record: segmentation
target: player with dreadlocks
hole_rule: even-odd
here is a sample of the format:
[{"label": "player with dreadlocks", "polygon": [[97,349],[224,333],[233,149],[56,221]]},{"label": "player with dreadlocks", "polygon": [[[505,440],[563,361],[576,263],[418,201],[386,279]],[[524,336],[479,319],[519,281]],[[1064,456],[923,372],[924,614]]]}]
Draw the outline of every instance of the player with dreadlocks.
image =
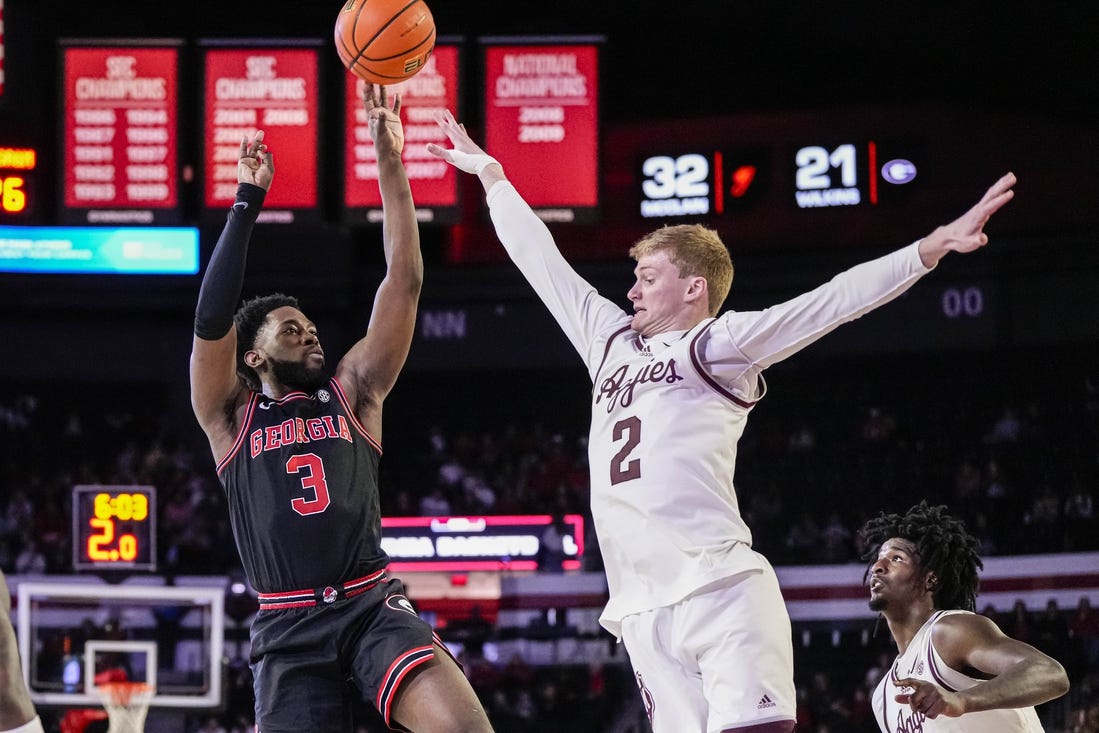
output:
[{"label": "player with dreadlocks", "polygon": [[884,513],[866,523],[859,534],[867,550],[870,609],[881,612],[900,651],[890,672],[880,682],[872,699],[875,716],[883,733],[1035,733],[1043,731],[1034,706],[1066,694],[1068,678],[1061,664],[1029,645],[1004,635],[992,620],[974,613],[981,562],[976,539],[966,531],[963,521],[947,514],[945,506],[929,506],[924,501],[901,515]]}]

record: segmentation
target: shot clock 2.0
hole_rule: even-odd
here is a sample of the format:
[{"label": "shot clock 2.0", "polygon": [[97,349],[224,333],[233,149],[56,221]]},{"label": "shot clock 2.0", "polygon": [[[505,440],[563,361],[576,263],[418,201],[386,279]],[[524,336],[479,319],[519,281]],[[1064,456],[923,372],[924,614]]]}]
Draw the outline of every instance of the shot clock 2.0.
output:
[{"label": "shot clock 2.0", "polygon": [[156,567],[156,521],[155,488],[151,486],[124,486],[78,485],[73,488],[73,570],[131,570],[154,571]]}]

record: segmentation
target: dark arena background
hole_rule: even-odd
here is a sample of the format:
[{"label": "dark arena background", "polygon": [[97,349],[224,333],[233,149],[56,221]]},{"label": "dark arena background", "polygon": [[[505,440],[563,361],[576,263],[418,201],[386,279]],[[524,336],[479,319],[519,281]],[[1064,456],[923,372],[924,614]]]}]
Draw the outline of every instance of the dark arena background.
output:
[{"label": "dark arena background", "polygon": [[[755,409],[739,450],[736,486],[756,547],[775,564],[793,621],[800,733],[875,732],[867,698],[896,651],[868,608],[856,531],[867,518],[927,500],[948,505],[980,540],[986,561],[978,607],[1006,632],[1058,658],[1070,673],[1071,693],[1038,709],[1048,733],[1099,733],[1099,560],[1099,84],[1099,5],[995,3],[506,2],[433,0],[439,42],[430,67],[411,81],[405,118],[427,272],[410,360],[386,404],[382,496],[388,550],[418,609],[453,647],[499,732],[640,733],[649,729],[625,651],[596,622],[607,592],[588,507],[586,436],[590,386],[585,369],[496,242],[477,183],[423,157],[432,107],[449,106],[513,177],[581,274],[623,306],[632,280],[628,245],[662,223],[700,222],[717,229],[731,249],[737,273],[726,309],[759,309],[819,285],[844,268],[912,241],[965,211],[1005,171],[1017,173],[1016,198],[989,223],[987,249],[945,261],[906,295],[768,370],[769,395]],[[355,115],[355,89],[331,42],[339,2],[181,2],[0,0],[0,344],[0,564],[10,584],[26,675],[48,731],[106,730],[87,677],[111,659],[157,686],[145,729],[173,733],[252,730],[247,631],[256,597],[243,578],[208,447],[189,406],[187,367],[199,281],[232,199],[224,182],[242,128],[264,128],[279,166],[269,202],[253,236],[244,295],[281,290],[298,296],[332,354],[341,354],[364,331],[383,266],[369,140]],[[114,109],[103,102],[126,83],[149,104]],[[356,713],[364,732],[377,724],[365,707]],[[551,553],[553,527],[565,536],[560,554]]]}]

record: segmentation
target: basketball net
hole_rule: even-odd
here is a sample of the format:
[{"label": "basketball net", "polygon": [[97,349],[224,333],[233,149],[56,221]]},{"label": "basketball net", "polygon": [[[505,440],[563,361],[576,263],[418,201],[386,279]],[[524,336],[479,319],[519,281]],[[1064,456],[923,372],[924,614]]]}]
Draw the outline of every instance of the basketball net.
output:
[{"label": "basketball net", "polygon": [[144,733],[144,725],[150,702],[155,691],[152,685],[141,682],[116,681],[96,685],[94,688],[108,714],[109,727],[107,733]]}]

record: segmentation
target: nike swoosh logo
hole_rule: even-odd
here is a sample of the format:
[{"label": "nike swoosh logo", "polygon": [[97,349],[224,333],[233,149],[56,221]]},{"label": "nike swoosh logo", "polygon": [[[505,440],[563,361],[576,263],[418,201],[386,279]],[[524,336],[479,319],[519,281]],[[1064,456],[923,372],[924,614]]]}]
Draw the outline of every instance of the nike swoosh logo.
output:
[{"label": "nike swoosh logo", "polygon": [[239,201],[234,203],[232,208],[235,209],[239,207],[241,211],[248,209],[248,202],[243,201]]}]

